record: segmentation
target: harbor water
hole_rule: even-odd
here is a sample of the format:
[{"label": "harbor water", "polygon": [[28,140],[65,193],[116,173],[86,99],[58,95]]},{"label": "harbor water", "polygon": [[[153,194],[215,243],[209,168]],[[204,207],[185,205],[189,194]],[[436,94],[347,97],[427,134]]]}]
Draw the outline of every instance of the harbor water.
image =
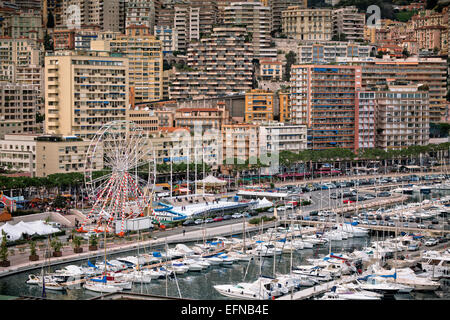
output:
[{"label": "harbor water", "polygon": [[[223,284],[236,284],[240,282],[254,282],[260,274],[264,276],[274,277],[274,262],[276,274],[289,274],[291,265],[291,254],[283,254],[275,257],[267,257],[260,260],[257,256],[250,262],[243,262],[235,263],[229,266],[211,266],[202,272],[187,272],[174,278],[153,280],[148,284],[133,284],[131,292],[192,299],[208,300],[231,299],[221,295],[214,289],[214,285]],[[42,287],[26,284],[29,274],[41,274],[41,268],[30,271],[22,272],[0,279],[0,295],[35,297],[42,297]],[[450,280],[441,279],[441,288],[436,292],[412,292],[408,294],[396,294],[395,299],[403,300],[450,299]],[[48,299],[69,300],[82,300],[92,298],[101,294],[86,290],[79,286],[62,292],[46,290],[45,294]],[[332,241],[331,252],[337,253],[342,252],[350,252],[364,248],[373,240],[378,238],[363,237],[365,238],[351,238],[340,241]],[[292,266],[308,264],[307,258],[321,258],[330,252],[330,246],[328,244],[310,249],[297,250],[292,255]],[[450,192],[435,192],[425,195],[414,194],[408,202],[438,198]],[[80,265],[87,265],[87,260],[79,261],[45,268],[46,275],[71,264]],[[111,259],[138,254],[138,250],[132,250],[126,253],[114,254],[108,254],[107,259]],[[149,253],[155,251],[164,251],[163,247],[140,247],[139,253]],[[192,246],[196,242],[189,242],[185,245]],[[98,258],[99,262],[104,258]]]}]

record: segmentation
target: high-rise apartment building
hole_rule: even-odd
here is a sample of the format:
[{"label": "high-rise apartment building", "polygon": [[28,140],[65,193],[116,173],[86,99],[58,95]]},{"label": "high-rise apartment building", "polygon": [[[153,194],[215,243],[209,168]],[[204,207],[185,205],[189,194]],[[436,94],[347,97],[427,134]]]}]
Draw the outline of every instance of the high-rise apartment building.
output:
[{"label": "high-rise apartment building", "polygon": [[290,96],[289,92],[285,92],[281,91],[278,93],[279,109],[279,121],[283,123],[290,123],[291,121],[291,107]]},{"label": "high-rise apartment building", "polygon": [[244,161],[250,158],[257,158],[259,155],[259,133],[258,126],[253,124],[229,124],[222,126],[222,140],[223,145],[222,160],[220,164],[224,161],[228,162],[238,158],[239,163],[244,163]]},{"label": "high-rise apartment building", "polygon": [[203,34],[205,37],[209,37],[213,32],[213,26],[217,25],[218,19],[218,13],[217,0],[210,0],[206,1],[202,0],[189,0],[191,10],[192,9],[198,9],[199,31],[199,35],[201,39]]},{"label": "high-rise apartment building", "polygon": [[297,6],[303,9],[307,9],[307,0],[264,0],[261,2],[265,2],[271,9],[272,21],[272,30],[280,32],[282,31],[282,12],[292,6]]},{"label": "high-rise apartment building", "polygon": [[21,66],[30,65],[41,65],[43,61],[43,50],[42,46],[39,42],[35,40],[22,37],[17,37],[17,38],[6,36],[2,36],[4,37],[0,37],[0,64],[6,63],[10,64],[14,64],[16,66],[23,65]]},{"label": "high-rise apartment building", "polygon": [[261,4],[263,3],[254,1],[252,2],[241,2],[233,3],[229,6],[225,7],[224,16],[224,23],[227,24],[241,26],[245,26],[247,30],[251,35],[251,43],[253,44],[254,58],[276,57],[277,53],[275,48],[271,48],[271,21],[270,8]]},{"label": "high-rise apartment building", "polygon": [[361,68],[356,66],[320,65],[293,65],[291,73],[291,95],[292,119],[294,123],[308,125],[308,149],[318,150],[337,147],[357,150],[356,140],[357,100],[357,93],[361,87]]},{"label": "high-rise apartment building", "polygon": [[39,93],[34,88],[32,85],[19,84],[15,83],[0,83],[0,116],[2,120],[12,120],[21,121],[24,133],[36,133],[38,126],[36,122],[36,113],[38,112],[41,101]]},{"label": "high-rise apartment building", "polygon": [[154,30],[156,15],[156,10],[160,7],[159,1],[149,0],[126,0],[125,5],[125,28],[134,25],[138,25],[145,26],[149,28],[151,33],[153,34]]},{"label": "high-rise apartment building", "polygon": [[157,39],[162,41],[162,48],[163,54],[170,53],[171,53],[178,50],[178,39],[176,29],[170,26],[162,25],[159,25],[155,26],[155,35]]},{"label": "high-rise apartment building", "polygon": [[251,46],[246,40],[247,33],[245,28],[228,26],[214,28],[214,34],[209,38],[204,38],[199,42],[191,44],[188,51],[188,57],[187,66],[194,71],[177,72],[175,73],[169,93],[171,99],[199,99],[221,95],[227,95],[249,90],[252,86],[253,70],[252,60],[253,54]]},{"label": "high-rise apartment building", "polygon": [[61,20],[57,26],[61,28],[74,29],[79,29],[83,26],[98,26],[101,30],[108,31],[114,31],[119,32],[124,30],[124,0],[62,0],[61,13]]},{"label": "high-rise apartment building", "polygon": [[274,92],[258,89],[254,89],[249,91],[245,95],[245,111],[244,118],[245,122],[250,123],[258,123],[272,121],[274,118]]},{"label": "high-rise apartment building", "polygon": [[49,55],[45,57],[45,116],[45,132],[49,134],[57,134],[67,136],[74,135],[83,139],[91,139],[104,123],[117,120],[125,120],[129,101],[128,68],[128,59],[124,57],[113,57],[106,54],[92,52],[88,55],[81,55],[76,52],[62,52],[58,54]]},{"label": "high-rise apartment building", "polygon": [[42,24],[42,15],[39,10],[31,9],[15,10],[7,8],[0,8],[0,36],[8,36],[14,39],[27,38],[42,41],[44,37],[44,30]]},{"label": "high-rise apartment building", "polygon": [[357,133],[356,137],[357,139],[356,143],[359,150],[371,149],[376,147],[375,139],[376,135],[377,115],[377,107],[376,92],[372,91],[362,91],[358,93],[358,108],[356,124],[357,124]]},{"label": "high-rise apartment building", "polygon": [[333,10],[333,34],[339,39],[343,38],[345,35],[345,39],[350,41],[363,40],[364,38],[365,13],[359,13],[357,8],[354,5],[349,7],[345,7]]},{"label": "high-rise apartment building", "polygon": [[303,64],[312,63],[317,64],[321,64],[335,62],[337,57],[357,57],[366,58],[376,54],[376,48],[373,46],[359,44],[351,42],[341,42],[337,41],[333,42],[303,42],[298,47],[297,62]]},{"label": "high-rise apartment building", "polygon": [[295,7],[290,7],[286,10],[282,12],[282,31],[287,37],[298,40],[321,41],[329,41],[332,39],[333,31],[332,9],[303,9],[298,6]]},{"label": "high-rise apartment building", "polygon": [[429,88],[430,122],[436,123],[441,121],[447,111],[446,95],[447,75],[447,64],[445,60],[440,58],[426,58],[410,57],[405,59],[359,58],[336,58],[339,64],[362,66],[362,85],[365,90],[369,90],[376,85],[385,84],[389,81],[397,80],[405,83],[416,84],[426,84]]},{"label": "high-rise apartment building", "polygon": [[428,90],[423,86],[415,85],[389,85],[387,90],[379,91],[375,92],[377,100],[377,124],[376,147],[387,150],[404,148],[416,145],[427,145],[429,142],[429,98]]},{"label": "high-rise apartment building", "polygon": [[448,39],[449,25],[448,26],[449,15],[448,8],[444,8],[441,13],[432,11],[430,10],[422,11],[418,14],[412,17],[410,23],[414,32],[414,37],[417,43],[419,49],[433,50],[437,49],[442,55],[448,55],[448,45],[449,37]]},{"label": "high-rise apartment building", "polygon": [[126,28],[126,35],[117,35],[114,39],[109,41],[111,53],[119,53],[127,57],[129,61],[128,65],[129,69],[129,85],[132,89],[134,93],[133,101],[137,103],[139,102],[161,100],[163,96],[163,65],[162,40],[157,40],[155,36],[151,35],[148,27],[142,26],[130,26]]},{"label": "high-rise apartment building", "polygon": [[290,125],[282,123],[263,123],[259,128],[259,136],[260,154],[268,153],[271,154],[277,154],[282,151],[290,151],[296,153],[307,148],[307,127],[304,125]]}]

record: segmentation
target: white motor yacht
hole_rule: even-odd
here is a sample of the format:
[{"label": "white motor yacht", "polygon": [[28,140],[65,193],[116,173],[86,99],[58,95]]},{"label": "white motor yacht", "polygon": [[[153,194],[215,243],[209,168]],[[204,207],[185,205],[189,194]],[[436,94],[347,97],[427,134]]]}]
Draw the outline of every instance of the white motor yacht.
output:
[{"label": "white motor yacht", "polygon": [[380,300],[384,296],[378,293],[369,291],[363,290],[356,285],[348,284],[343,285],[337,285],[332,288],[330,292],[325,293],[323,297],[319,300]]},{"label": "white motor yacht", "polygon": [[251,283],[239,283],[235,285],[215,285],[214,288],[216,290],[221,294],[235,299],[256,300],[265,300],[280,296],[283,294],[277,284],[278,281],[272,279],[260,277],[255,281]]},{"label": "white motor yacht", "polygon": [[90,282],[86,282],[83,286],[86,290],[103,293],[112,293],[119,292],[123,290],[123,288],[116,286],[111,285],[103,283]]},{"label": "white motor yacht", "polygon": [[414,288],[409,286],[393,282],[386,281],[386,279],[382,277],[371,276],[366,278],[366,281],[362,281],[358,280],[358,284],[360,285],[361,289],[365,290],[378,292],[391,294],[400,293],[407,293],[411,292]]}]

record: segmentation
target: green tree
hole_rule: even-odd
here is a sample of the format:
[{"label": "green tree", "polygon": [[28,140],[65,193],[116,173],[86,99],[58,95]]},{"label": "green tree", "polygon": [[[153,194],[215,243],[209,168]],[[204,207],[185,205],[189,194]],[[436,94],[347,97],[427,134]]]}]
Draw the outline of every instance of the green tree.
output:
[{"label": "green tree", "polygon": [[291,67],[296,61],[296,53],[292,51],[290,51],[285,55],[286,59],[286,63],[285,72],[283,75],[283,80],[286,81],[290,81]]},{"label": "green tree", "polygon": [[6,234],[3,229],[2,232],[2,240],[0,248],[0,257],[1,261],[7,261],[9,253],[8,251],[7,244]]}]

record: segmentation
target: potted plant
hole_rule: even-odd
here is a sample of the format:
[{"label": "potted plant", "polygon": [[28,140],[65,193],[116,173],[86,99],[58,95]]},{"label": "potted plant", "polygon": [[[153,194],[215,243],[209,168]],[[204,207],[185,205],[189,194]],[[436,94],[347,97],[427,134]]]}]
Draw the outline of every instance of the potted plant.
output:
[{"label": "potted plant", "polygon": [[81,237],[78,236],[74,236],[72,240],[74,253],[81,253],[83,252],[83,248],[81,246]]},{"label": "potted plant", "polygon": [[56,257],[60,257],[62,256],[61,247],[62,249],[62,244],[59,240],[55,238],[56,239],[52,239],[51,244],[50,244],[54,251],[53,252],[53,256]]},{"label": "potted plant", "polygon": [[3,267],[8,267],[10,266],[10,262],[11,261],[7,260],[9,252],[8,253],[7,243],[6,234],[2,229],[2,240],[0,248],[0,266]]},{"label": "potted plant", "polygon": [[96,251],[97,249],[97,236],[94,234],[92,234],[89,239],[89,251]]},{"label": "potted plant", "polygon": [[39,255],[37,255],[36,248],[36,242],[33,240],[29,242],[30,248],[30,252],[29,261],[35,261],[39,260]]}]

